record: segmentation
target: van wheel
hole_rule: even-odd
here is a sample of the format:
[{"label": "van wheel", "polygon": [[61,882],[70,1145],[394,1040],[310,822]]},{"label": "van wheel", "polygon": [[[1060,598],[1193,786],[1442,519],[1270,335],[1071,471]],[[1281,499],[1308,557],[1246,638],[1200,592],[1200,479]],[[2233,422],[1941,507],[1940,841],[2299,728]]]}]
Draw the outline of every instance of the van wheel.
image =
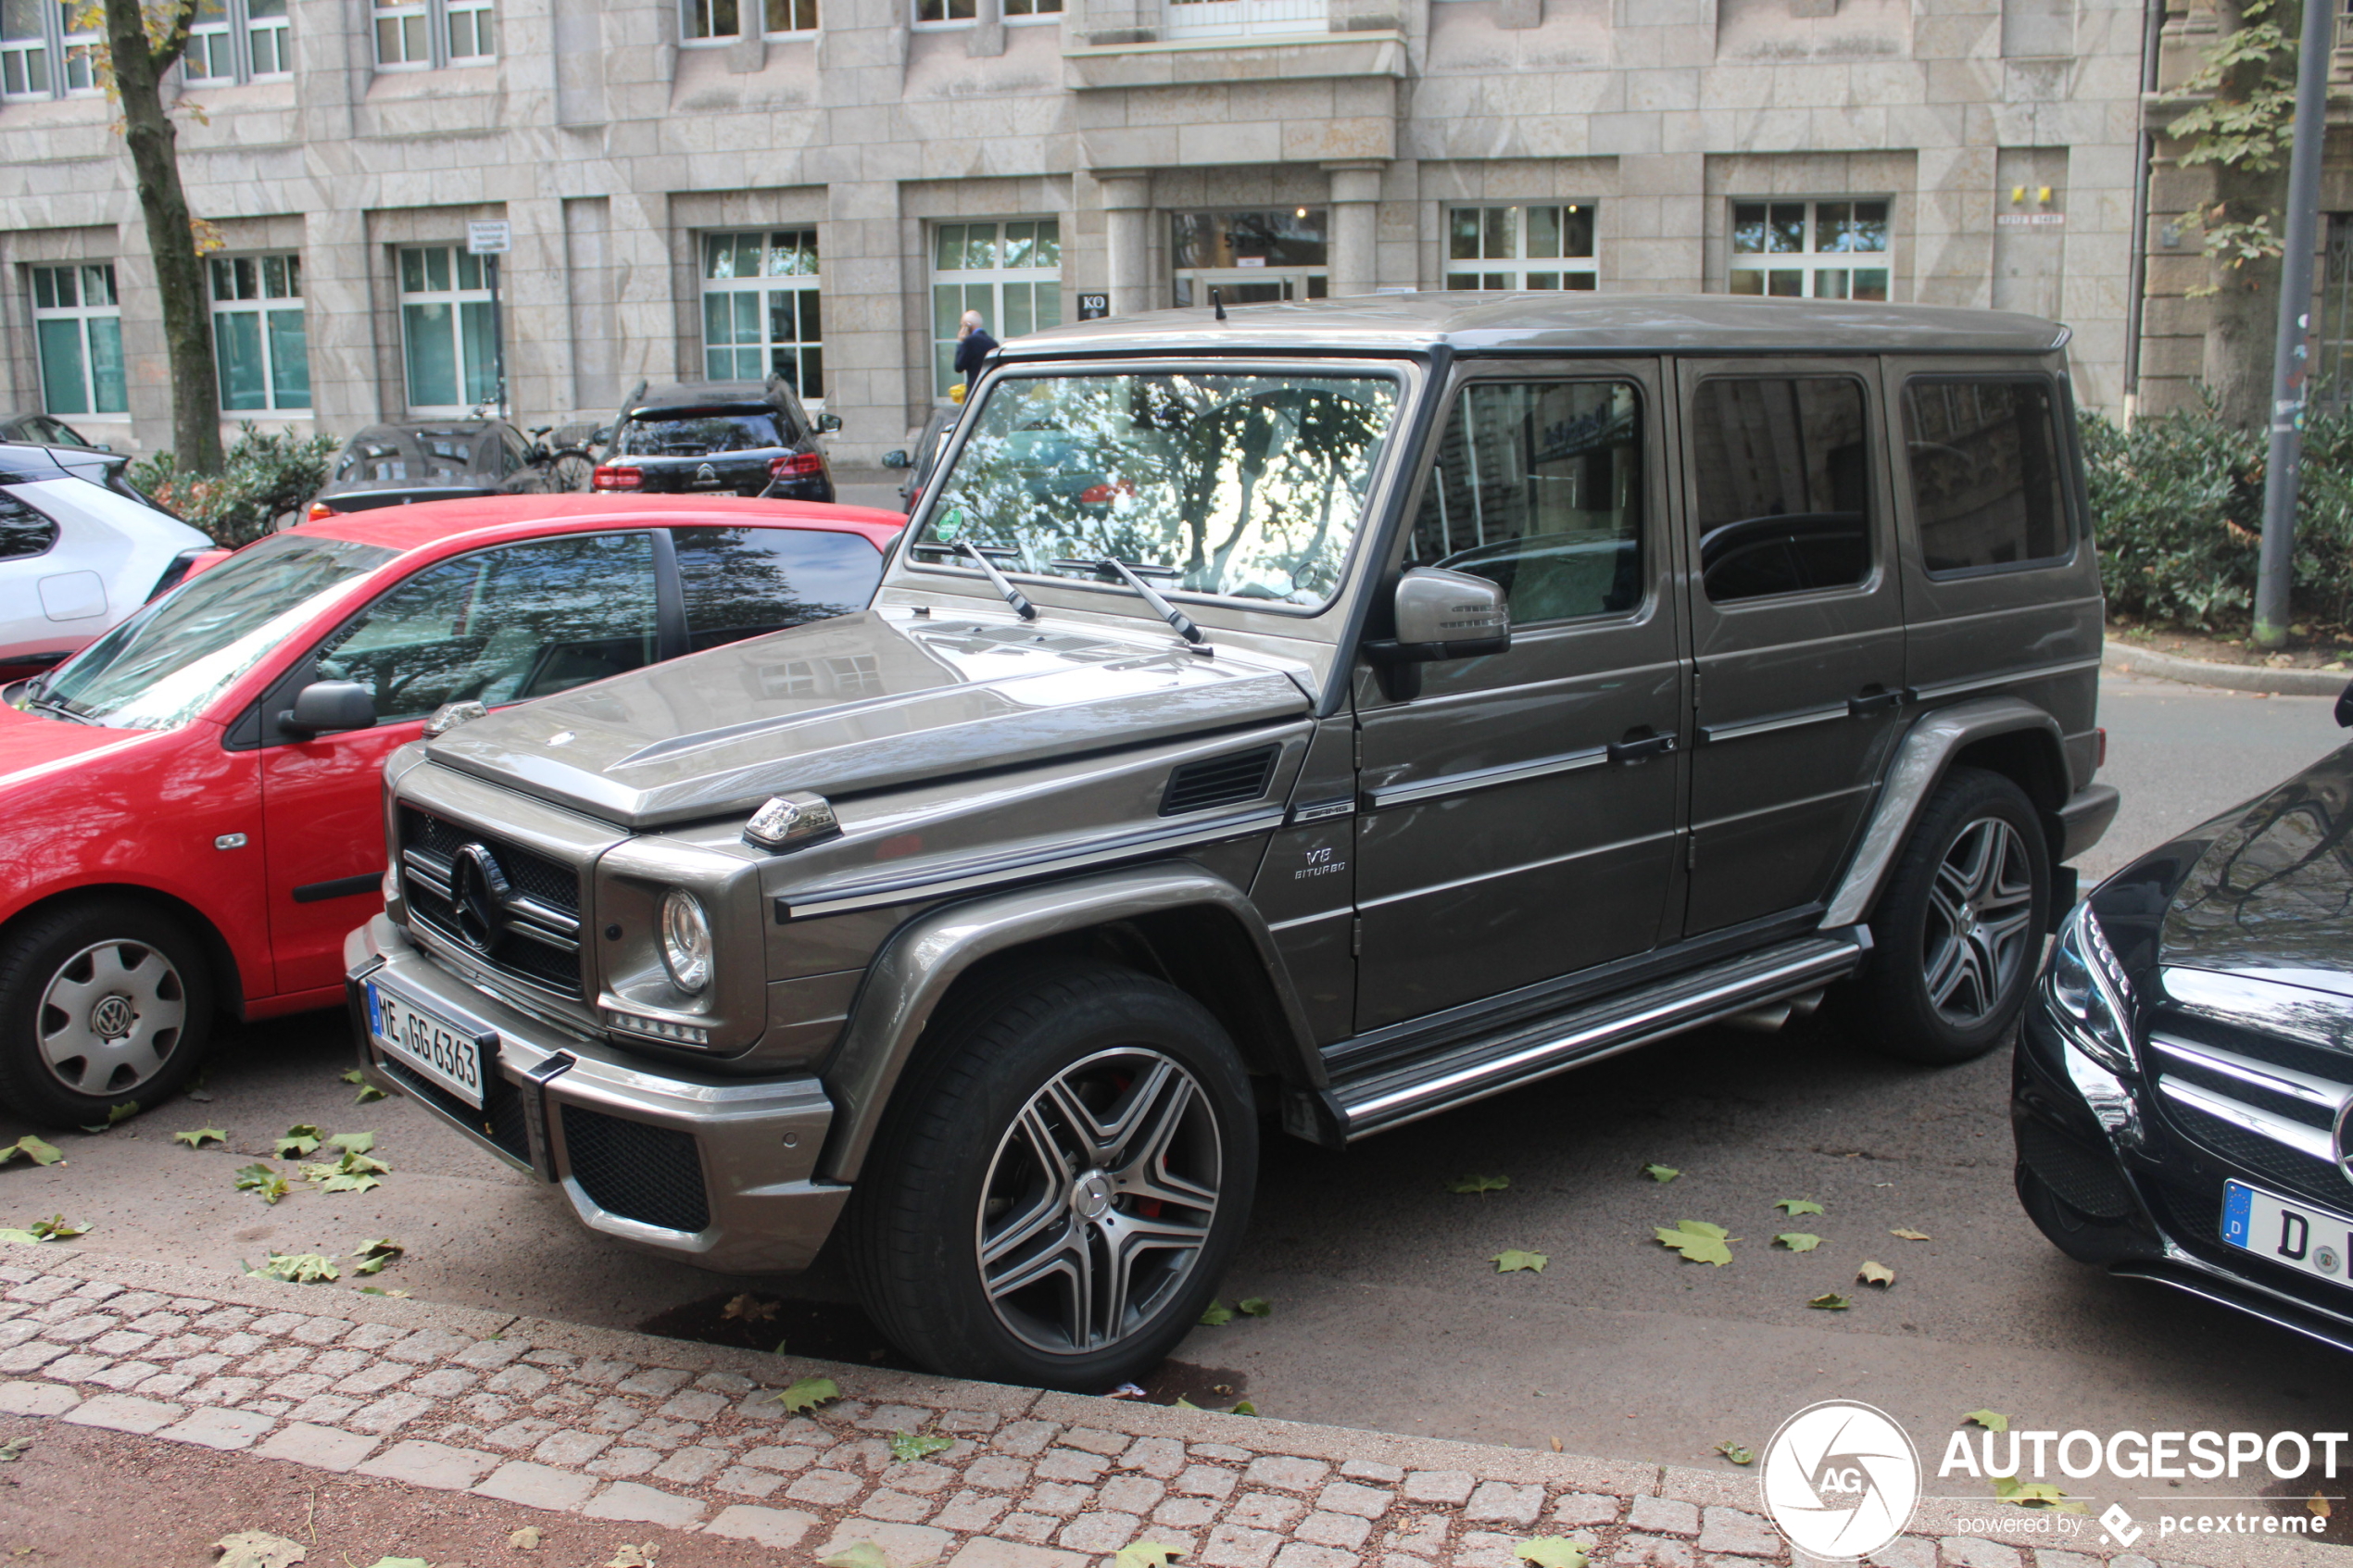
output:
[{"label": "van wheel", "polygon": [[1193,998],[1157,979],[1106,965],[1074,962],[1026,972],[970,997],[897,1090],[896,1102],[865,1161],[844,1220],[848,1263],[862,1300],[887,1336],[921,1363],[941,1374],[1098,1394],[1142,1376],[1192,1327],[1209,1300],[1247,1222],[1256,1167],[1256,1123],[1247,1079],[1226,1032]]},{"label": "van wheel", "polygon": [[2018,785],[1999,773],[1961,767],[1948,774],[1926,805],[1870,922],[1875,951],[1849,1010],[1858,1034],[1874,1047],[1898,1058],[1931,1064],[1952,1064],[1978,1058],[2004,1039],[2014,1024],[2038,969],[2053,883],[2046,843],[2035,809]]},{"label": "van wheel", "polygon": [[210,978],[201,949],[178,920],[142,903],[113,900],[72,906],[28,919],[0,940],[0,1098],[21,1114],[50,1126],[102,1125],[120,1105],[151,1107],[176,1091],[195,1069],[208,1038],[213,1002]]}]

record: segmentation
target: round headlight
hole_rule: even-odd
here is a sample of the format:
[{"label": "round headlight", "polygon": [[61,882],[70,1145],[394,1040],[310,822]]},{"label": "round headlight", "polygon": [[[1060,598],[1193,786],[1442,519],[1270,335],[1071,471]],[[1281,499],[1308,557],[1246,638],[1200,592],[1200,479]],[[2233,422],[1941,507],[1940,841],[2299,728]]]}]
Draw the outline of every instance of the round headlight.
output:
[{"label": "round headlight", "polygon": [[661,907],[661,955],[671,979],[681,990],[698,994],[710,983],[712,968],[713,941],[706,914],[698,901],[685,889],[673,889],[666,894]]}]

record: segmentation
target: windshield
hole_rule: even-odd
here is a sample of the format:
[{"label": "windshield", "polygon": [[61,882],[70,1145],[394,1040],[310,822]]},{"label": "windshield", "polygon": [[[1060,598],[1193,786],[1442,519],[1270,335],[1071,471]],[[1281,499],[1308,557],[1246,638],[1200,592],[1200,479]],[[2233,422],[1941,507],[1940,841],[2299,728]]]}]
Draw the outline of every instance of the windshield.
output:
[{"label": "windshield", "polygon": [[673,415],[640,416],[623,426],[617,451],[625,456],[704,456],[733,452],[772,450],[787,445],[776,416],[764,412],[685,411]]},{"label": "windshield", "polygon": [[968,541],[978,547],[1011,550],[1006,569],[1042,573],[1057,560],[1114,557],[1133,564],[1175,568],[1174,585],[1185,591],[1320,607],[1337,591],[1381,447],[1392,425],[1400,390],[1392,377],[1179,372],[1078,374],[1010,378],[997,383],[977,412],[916,546]]},{"label": "windshield", "polygon": [[378,546],[287,533],[256,543],[147,607],[61,666],[44,681],[36,699],[82,719],[114,728],[167,730],[183,723],[306,623],[321,597],[395,558],[396,551]]}]

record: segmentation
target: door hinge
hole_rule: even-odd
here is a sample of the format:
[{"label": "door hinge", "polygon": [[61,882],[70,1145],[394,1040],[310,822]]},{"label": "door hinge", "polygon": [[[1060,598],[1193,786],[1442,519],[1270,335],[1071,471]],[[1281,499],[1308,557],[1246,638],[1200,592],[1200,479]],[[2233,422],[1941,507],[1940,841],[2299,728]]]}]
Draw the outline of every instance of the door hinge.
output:
[{"label": "door hinge", "polygon": [[1363,731],[1361,725],[1352,726],[1353,765],[1355,771],[1361,772],[1364,766],[1363,752]]},{"label": "door hinge", "polygon": [[1696,861],[1696,835],[1688,835],[1686,841],[1686,872],[1695,871]]},{"label": "door hinge", "polygon": [[1701,706],[1702,682],[1702,672],[1695,667],[1692,671],[1692,707],[1694,713],[1698,711]]},{"label": "door hinge", "polygon": [[1362,940],[1362,917],[1352,917],[1351,946],[1351,958],[1361,957]]}]

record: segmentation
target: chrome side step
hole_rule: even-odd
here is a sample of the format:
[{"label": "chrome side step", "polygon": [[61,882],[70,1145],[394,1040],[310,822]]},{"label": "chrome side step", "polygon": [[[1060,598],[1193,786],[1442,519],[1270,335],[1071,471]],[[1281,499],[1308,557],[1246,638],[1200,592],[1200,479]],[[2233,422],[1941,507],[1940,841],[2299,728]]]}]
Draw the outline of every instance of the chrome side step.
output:
[{"label": "chrome side step", "polygon": [[1855,972],[1870,947],[1868,928],[1856,926],[1788,941],[1613,997],[1495,1036],[1474,1038],[1438,1055],[1336,1081],[1327,1089],[1294,1097],[1287,1110],[1289,1131],[1334,1147],[1427,1117],[1672,1035],[1801,997]]}]

